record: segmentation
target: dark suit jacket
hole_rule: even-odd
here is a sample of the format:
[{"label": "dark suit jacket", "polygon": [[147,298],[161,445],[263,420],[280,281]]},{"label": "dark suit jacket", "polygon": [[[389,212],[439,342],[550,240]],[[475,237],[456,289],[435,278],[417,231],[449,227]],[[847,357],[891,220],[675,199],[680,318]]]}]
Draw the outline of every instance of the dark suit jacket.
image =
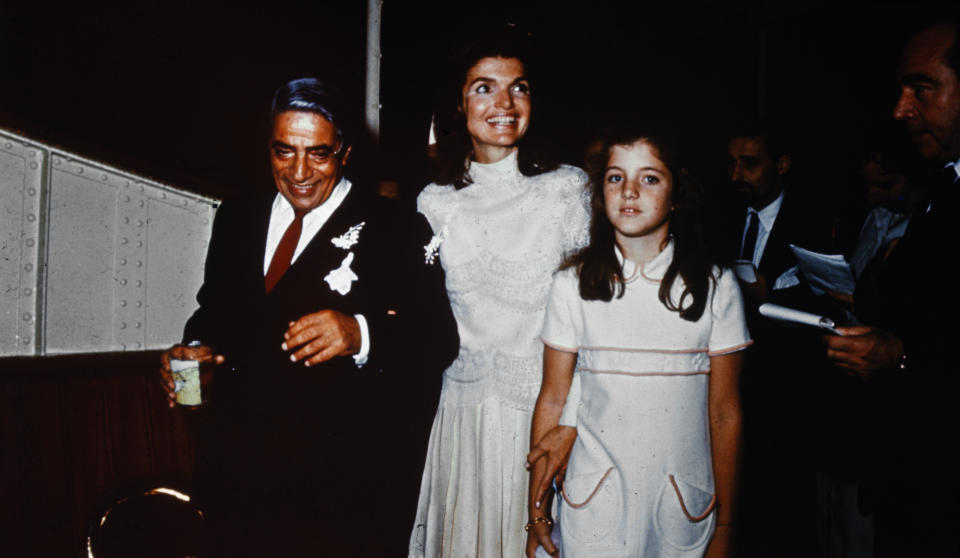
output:
[{"label": "dark suit jacket", "polygon": [[[217,212],[207,258],[204,283],[197,296],[200,306],[185,327],[184,340],[200,340],[227,358],[217,375],[208,424],[204,425],[197,468],[197,491],[213,515],[235,519],[260,515],[318,519],[321,525],[358,525],[374,499],[382,498],[396,479],[387,473],[397,465],[390,459],[405,459],[417,471],[423,456],[419,443],[408,444],[414,434],[426,441],[426,425],[419,424],[419,433],[409,432],[411,416],[418,405],[434,410],[442,371],[456,356],[459,344],[456,324],[449,306],[440,261],[426,264],[424,247],[433,235],[423,217],[378,196],[367,195],[358,183],[268,295],[264,292],[263,257],[273,194],[225,202]],[[288,324],[306,314],[328,308],[348,315],[363,314],[369,325],[371,348],[369,363],[358,369],[351,357],[338,357],[315,367],[292,362],[281,346]],[[358,277],[347,294],[339,294],[323,278],[353,252],[352,270]],[[330,241],[363,222],[357,243],[349,249],[338,248]],[[417,478],[402,479],[416,488]]]},{"label": "dark suit jacket", "polygon": [[960,184],[944,185],[933,193],[930,212],[926,212],[927,203],[914,215],[904,236],[885,262],[870,270],[877,280],[870,288],[858,288],[855,297],[857,315],[864,323],[892,331],[902,338],[907,359],[907,370],[903,373],[892,372],[878,377],[870,387],[875,405],[877,452],[884,456],[873,463],[878,477],[903,480],[919,469],[930,472],[956,469],[957,463],[953,449],[953,436],[959,426],[957,396],[958,383],[956,346],[960,337],[960,300],[957,296],[956,250],[960,235]]}]

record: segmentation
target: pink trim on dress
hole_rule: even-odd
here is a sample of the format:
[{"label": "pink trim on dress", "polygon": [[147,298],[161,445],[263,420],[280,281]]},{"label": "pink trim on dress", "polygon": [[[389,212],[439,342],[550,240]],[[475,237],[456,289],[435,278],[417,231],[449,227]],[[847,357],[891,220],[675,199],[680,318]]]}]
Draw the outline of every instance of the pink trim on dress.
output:
[{"label": "pink trim on dress", "polygon": [[560,346],[547,341],[541,336],[540,339],[546,346],[559,351],[569,353],[578,353],[579,349]]},{"label": "pink trim on dress", "polygon": [[706,510],[700,516],[692,516],[688,511],[685,505],[682,495],[676,482],[673,474],[668,474],[669,480],[676,493],[682,510],[684,514],[688,519],[690,521],[695,523],[703,520],[712,512],[716,505],[717,500],[716,493],[713,494],[710,502]]},{"label": "pink trim on dress", "polygon": [[683,376],[706,375],[710,374],[710,370],[683,372],[632,372],[612,370],[599,370],[587,368],[581,368],[579,370],[598,374],[620,375],[637,377],[650,376]]},{"label": "pink trim on dress", "polygon": [[708,356],[719,356],[733,353],[744,349],[750,346],[755,342],[751,339],[744,343],[728,348],[721,349],[716,351],[712,351],[708,352]]},{"label": "pink trim on dress", "polygon": [[614,469],[614,467],[610,467],[601,478],[597,485],[588,497],[582,502],[578,504],[573,503],[566,494],[564,486],[561,486],[561,494],[564,499],[572,508],[576,509],[581,508],[587,504],[597,493],[600,487]]}]

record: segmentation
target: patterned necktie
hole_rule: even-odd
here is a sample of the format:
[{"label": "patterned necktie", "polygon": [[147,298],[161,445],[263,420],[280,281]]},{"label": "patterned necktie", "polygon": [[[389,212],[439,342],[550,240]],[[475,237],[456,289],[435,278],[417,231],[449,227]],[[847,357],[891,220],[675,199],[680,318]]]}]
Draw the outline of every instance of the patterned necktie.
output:
[{"label": "patterned necktie", "polygon": [[753,260],[756,243],[758,235],[759,217],[757,213],[750,211],[748,214],[748,225],[741,250],[740,259],[745,260]]},{"label": "patterned necktie", "polygon": [[303,219],[306,212],[299,210],[295,210],[293,222],[288,226],[279,243],[271,260],[265,279],[265,290],[268,294],[284,274],[290,266],[293,256],[301,235]]}]

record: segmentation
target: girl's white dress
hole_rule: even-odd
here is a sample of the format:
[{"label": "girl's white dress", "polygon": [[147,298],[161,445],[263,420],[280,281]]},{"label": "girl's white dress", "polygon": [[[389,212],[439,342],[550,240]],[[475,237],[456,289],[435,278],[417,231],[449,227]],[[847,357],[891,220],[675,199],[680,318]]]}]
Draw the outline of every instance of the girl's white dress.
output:
[{"label": "girl's white dress", "polygon": [[471,185],[457,191],[452,186],[428,185],[418,198],[418,210],[427,217],[439,241],[439,259],[445,270],[447,287],[461,342],[460,355],[444,374],[440,405],[431,431],[415,523],[409,542],[410,557],[520,557],[524,553],[528,474],[524,467],[529,441],[532,413],[541,383],[543,346],[539,339],[552,276],[564,256],[584,245],[588,237],[588,200],[585,173],[569,165],[531,178],[520,174],[514,154],[494,164],[470,164]]},{"label": "girl's white dress", "polygon": [[[578,437],[571,454],[560,507],[560,527],[564,556],[597,558],[701,556],[714,529],[714,490],[708,409],[710,356],[741,350],[749,344],[740,291],[732,272],[716,270],[717,281],[703,315],[696,323],[682,320],[677,312],[668,311],[658,298],[659,283],[673,257],[673,241],[654,260],[639,266],[627,260],[624,273],[629,279],[624,296],[608,302],[583,300],[578,293],[578,279],[573,268],[556,274],[542,336],[545,344],[559,350],[578,353],[577,371],[581,386],[581,401],[577,413]],[[682,280],[673,284],[674,301],[679,299]]]}]

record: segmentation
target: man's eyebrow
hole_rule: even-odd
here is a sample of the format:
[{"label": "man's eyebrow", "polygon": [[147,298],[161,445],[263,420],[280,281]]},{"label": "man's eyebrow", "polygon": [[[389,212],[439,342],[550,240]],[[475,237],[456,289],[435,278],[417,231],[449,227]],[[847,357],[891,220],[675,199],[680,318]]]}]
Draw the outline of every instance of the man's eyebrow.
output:
[{"label": "man's eyebrow", "polygon": [[279,140],[273,139],[270,144],[272,148],[291,148],[293,147]]},{"label": "man's eyebrow", "polygon": [[920,73],[912,73],[904,75],[900,78],[900,82],[904,84],[909,85],[921,83],[926,84],[931,84],[938,85],[939,81],[926,74]]},{"label": "man's eyebrow", "polygon": [[321,151],[335,151],[335,146],[328,144],[318,144],[320,145],[315,145],[307,147],[306,150],[310,152]]}]

